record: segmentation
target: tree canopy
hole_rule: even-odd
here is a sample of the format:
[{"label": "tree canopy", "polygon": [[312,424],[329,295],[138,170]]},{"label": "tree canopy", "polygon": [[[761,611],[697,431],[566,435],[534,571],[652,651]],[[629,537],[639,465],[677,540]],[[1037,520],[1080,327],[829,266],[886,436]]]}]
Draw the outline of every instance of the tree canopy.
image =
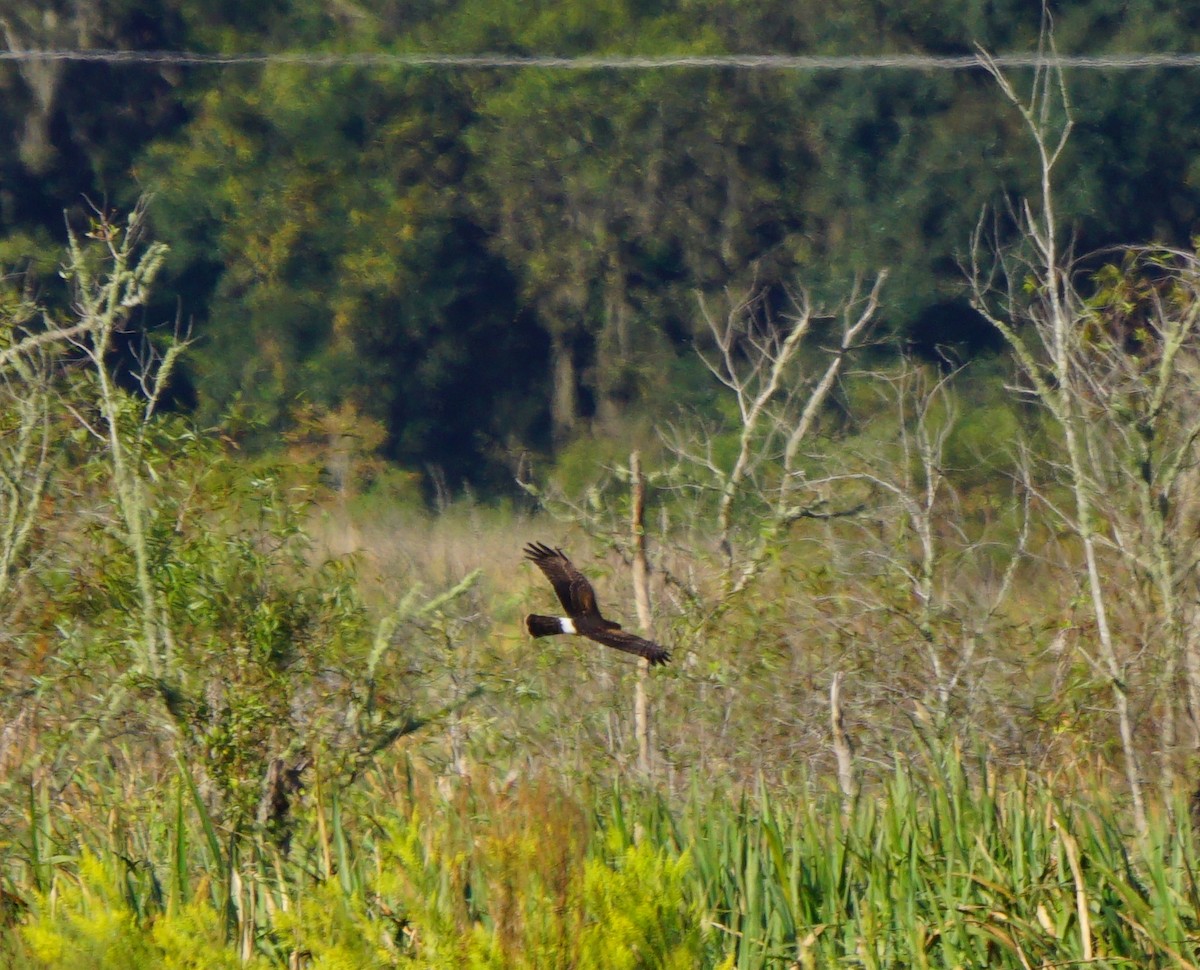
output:
[{"label": "tree canopy", "polygon": [[[64,213],[78,224],[90,204],[126,210],[146,194],[155,235],[171,248],[162,284],[141,325],[186,317],[199,340],[181,399],[210,417],[241,407],[267,442],[301,409],[352,406],[386,427],[386,455],[411,468],[437,468],[449,482],[496,488],[526,452],[545,452],[580,435],[608,435],[634,416],[660,416],[679,404],[698,365],[692,347],[702,333],[696,295],[756,292],[777,308],[802,284],[819,300],[855,278],[890,270],[881,316],[891,332],[927,349],[945,343],[975,354],[990,336],[967,305],[959,261],[982,210],[1029,193],[1037,171],[1028,146],[983,71],[852,70],[833,72],[669,67],[643,71],[416,67],[277,62],[216,67],[18,59],[0,66],[0,259],[53,285]],[[516,54],[961,53],[1035,49],[1041,4],[858,0],[853,3],[696,0],[513,3],[502,0],[450,0],[374,5],[308,0],[212,5],[186,0],[57,0],[49,5],[13,0],[2,21],[10,50],[101,48],[213,52],[486,52]],[[1082,248],[1129,242],[1187,243],[1200,205],[1196,168],[1200,136],[1194,69],[1069,72],[1076,126],[1061,203]],[[1052,12],[1062,53],[1186,50],[1198,34],[1195,14],[1169,5],[1092,0]]]}]

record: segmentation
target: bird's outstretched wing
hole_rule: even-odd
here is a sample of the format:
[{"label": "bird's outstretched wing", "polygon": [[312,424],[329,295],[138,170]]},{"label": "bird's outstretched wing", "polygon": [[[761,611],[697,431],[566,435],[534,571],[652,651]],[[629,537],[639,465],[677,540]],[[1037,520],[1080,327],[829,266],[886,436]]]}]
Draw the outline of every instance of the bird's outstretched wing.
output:
[{"label": "bird's outstretched wing", "polygon": [[554,549],[543,544],[530,542],[524,549],[525,556],[537,565],[550,582],[560,601],[570,617],[599,616],[594,590],[589,582],[560,549]]},{"label": "bird's outstretched wing", "polygon": [[604,645],[645,658],[649,661],[651,666],[666,664],[670,659],[670,652],[659,644],[623,630],[585,629],[580,631],[585,636]]}]

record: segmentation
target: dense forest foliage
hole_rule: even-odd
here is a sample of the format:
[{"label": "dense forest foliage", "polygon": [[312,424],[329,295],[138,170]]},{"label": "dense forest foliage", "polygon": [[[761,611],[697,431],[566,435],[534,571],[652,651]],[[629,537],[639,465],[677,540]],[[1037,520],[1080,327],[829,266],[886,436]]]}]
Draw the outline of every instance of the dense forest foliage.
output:
[{"label": "dense forest foliage", "polygon": [[[777,311],[802,287],[820,301],[845,292],[851,279],[890,270],[882,311],[888,331],[931,355],[941,346],[966,357],[994,345],[995,332],[968,309],[960,261],[980,213],[1031,190],[1032,152],[984,71],[760,71],[681,68],[644,71],[355,67],[287,62],[222,67],[11,60],[0,66],[0,258],[47,292],[54,290],[64,220],[83,228],[91,205],[123,212],[148,195],[154,235],[170,247],[165,275],[137,325],[191,322],[197,345],[171,394],[207,422],[236,410],[249,443],[267,443],[302,415],[349,409],[385,427],[382,455],[457,489],[507,490],[524,453],[545,454],[580,436],[612,437],[695,404],[704,385],[692,343],[702,328],[697,296],[758,293]],[[359,5],[312,0],[217,5],[171,0],[6,2],[3,22],[9,48],[343,53],[420,51],[527,54],[831,53],[1029,51],[1037,44],[1040,4],[710,2],[507,3],[490,0]],[[1187,243],[1200,204],[1194,71],[1145,69],[1076,71],[1069,76],[1076,118],[1060,205],[1082,251],[1122,242]],[[1053,10],[1060,51],[1091,53],[1186,50],[1197,35],[1196,13],[1180,5],[1094,1]]]}]

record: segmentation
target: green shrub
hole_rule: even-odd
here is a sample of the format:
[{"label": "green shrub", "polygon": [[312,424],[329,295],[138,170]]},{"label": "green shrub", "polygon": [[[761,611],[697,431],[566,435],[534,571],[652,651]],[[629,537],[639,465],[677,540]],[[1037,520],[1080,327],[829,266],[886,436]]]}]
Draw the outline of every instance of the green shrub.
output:
[{"label": "green shrub", "polygon": [[703,941],[700,909],[687,901],[686,890],[691,870],[688,853],[672,856],[667,849],[644,842],[621,849],[611,861],[588,859],[583,876],[584,927],[580,937],[578,966],[590,970],[650,970],[655,967],[688,970],[700,965]]},{"label": "green shrub", "polygon": [[402,958],[399,951],[397,925],[379,910],[370,908],[360,893],[347,892],[337,880],[319,885],[298,896],[294,908],[274,915],[273,927],[279,937],[288,940],[288,951],[304,955],[303,965],[311,970],[367,970],[399,966]]},{"label": "green shrub", "polygon": [[119,867],[125,864],[114,856],[103,859],[86,851],[79,861],[77,875],[69,875],[60,870],[51,891],[37,898],[37,917],[23,929],[23,937],[36,964],[55,970],[127,970],[144,967],[160,970],[230,970],[267,966],[260,957],[242,961],[234,948],[225,942],[222,917],[207,901],[197,900],[176,910],[139,916]]}]

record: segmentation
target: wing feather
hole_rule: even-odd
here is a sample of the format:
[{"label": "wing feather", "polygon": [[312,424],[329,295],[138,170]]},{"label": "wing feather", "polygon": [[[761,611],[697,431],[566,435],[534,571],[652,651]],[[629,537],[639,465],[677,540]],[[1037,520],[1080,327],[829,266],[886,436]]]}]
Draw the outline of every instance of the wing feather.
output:
[{"label": "wing feather", "polygon": [[651,666],[666,664],[670,659],[670,652],[659,644],[628,632],[620,630],[586,629],[580,631],[585,636],[604,645],[645,658],[649,661]]},{"label": "wing feather", "polygon": [[552,548],[542,543],[530,542],[524,549],[525,557],[536,564],[549,581],[562,605],[571,617],[599,616],[594,590],[589,582],[560,549]]}]

